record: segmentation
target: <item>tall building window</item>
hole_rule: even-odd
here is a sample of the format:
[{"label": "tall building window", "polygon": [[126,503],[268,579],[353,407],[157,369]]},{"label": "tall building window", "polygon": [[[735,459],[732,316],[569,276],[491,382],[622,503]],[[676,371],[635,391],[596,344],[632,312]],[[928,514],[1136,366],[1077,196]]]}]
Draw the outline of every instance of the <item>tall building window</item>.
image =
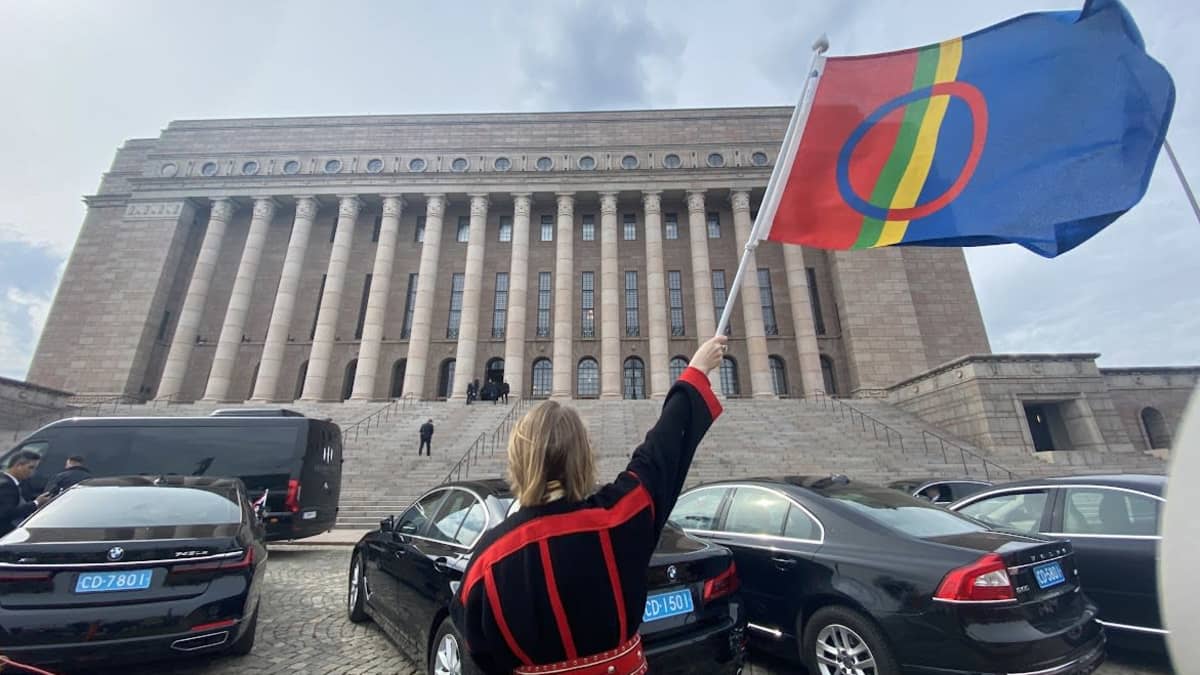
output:
[{"label": "tall building window", "polygon": [[817,285],[816,273],[814,268],[808,267],[806,270],[810,298],[810,302],[814,325],[815,335],[826,335],[826,329],[823,317]]},{"label": "tall building window", "polygon": [[513,235],[513,227],[512,218],[508,216],[500,216],[499,221],[498,240],[501,242],[511,242]]},{"label": "tall building window", "polygon": [[371,273],[365,276],[360,303],[360,307],[354,335],[355,339],[361,339],[363,332],[365,321],[365,315],[368,303],[372,277]]},{"label": "tall building window", "polygon": [[540,241],[547,242],[553,241],[554,227],[554,223],[553,216],[549,215],[541,215]]},{"label": "tall building window", "polygon": [[716,212],[708,212],[706,218],[707,234],[710,239],[717,239],[721,237],[721,228],[719,214]]},{"label": "tall building window", "polygon": [[626,336],[636,336],[640,335],[640,331],[638,307],[638,280],[636,271],[625,271],[625,304]]},{"label": "tall building window", "polygon": [[[711,274],[712,282],[712,289],[715,317],[718,322],[724,311],[727,300],[727,296],[724,270],[713,270]],[[730,327],[726,326],[726,335],[730,334]]]},{"label": "tall building window", "polygon": [[416,225],[414,233],[414,241],[418,243],[423,243],[424,239],[426,222],[426,216],[418,216],[416,220]]},{"label": "tall building window", "polygon": [[314,313],[309,338],[310,341],[314,340],[315,336],[315,332],[320,312],[320,306],[327,280],[327,274],[323,274],[316,297],[317,303]]},{"label": "tall building window", "polygon": [[638,400],[646,398],[645,389],[645,380],[644,363],[639,357],[630,357],[624,361],[624,368],[623,397],[626,399]]},{"label": "tall building window", "polygon": [[581,273],[581,337],[595,337],[594,280],[594,272],[586,271]]},{"label": "tall building window", "polygon": [[492,338],[503,338],[505,335],[505,331],[507,316],[507,307],[509,284],[509,275],[505,272],[497,272],[496,277],[492,331]]},{"label": "tall building window", "polygon": [[401,332],[401,339],[410,339],[411,333],[417,288],[418,275],[415,273],[409,273],[404,316]]},{"label": "tall building window", "polygon": [[455,369],[455,359],[451,358],[443,361],[439,368],[438,398],[446,399],[451,396],[454,379]]},{"label": "tall building window", "polygon": [[626,241],[631,241],[636,240],[636,214],[624,214],[623,219],[623,239]]},{"label": "tall building window", "polygon": [[757,271],[763,322],[765,335],[778,335],[778,328],[774,306],[770,272],[769,268],[759,268]]},{"label": "tall building window", "polygon": [[538,299],[536,333],[537,337],[549,337],[551,332],[551,309],[552,276],[551,272],[539,272],[538,285]]},{"label": "tall building window", "polygon": [[686,369],[688,365],[688,361],[685,357],[677,356],[671,359],[669,363],[669,371],[672,382],[677,381]]},{"label": "tall building window", "polygon": [[788,392],[786,369],[783,359],[776,355],[771,355],[768,360],[774,393],[778,396],[786,396]]},{"label": "tall building window", "polygon": [[469,218],[468,216],[459,216],[457,226],[457,242],[462,243],[467,243],[469,240],[470,229]]},{"label": "tall building window", "polygon": [[577,369],[577,396],[581,398],[595,398],[599,396],[600,385],[599,368],[597,361],[591,357],[585,357],[579,361]]},{"label": "tall building window", "polygon": [[461,315],[465,277],[464,273],[454,273],[452,277],[451,296],[446,336],[452,339],[459,337],[459,330]]},{"label": "tall building window", "polygon": [[582,216],[581,225],[582,230],[581,235],[583,241],[595,241],[595,228],[594,215],[590,214],[586,214]]},{"label": "tall building window", "polygon": [[730,357],[726,356],[722,360],[720,367],[720,378],[722,390],[725,396],[735,397],[740,395],[740,391],[737,366],[736,362]]},{"label": "tall building window", "polygon": [[681,271],[668,271],[667,277],[668,281],[671,336],[681,336],[685,335],[684,315],[682,294]]},{"label": "tall building window", "polygon": [[678,217],[677,213],[666,213],[664,216],[664,237],[668,240],[677,240],[679,236],[679,230]]},{"label": "tall building window", "polygon": [[552,362],[546,358],[538,358],[532,365],[532,378],[531,397],[536,399],[549,397],[552,387]]},{"label": "tall building window", "polygon": [[382,221],[383,216],[378,214],[375,218],[372,232],[372,236],[371,240],[373,243],[377,243],[380,237]]}]

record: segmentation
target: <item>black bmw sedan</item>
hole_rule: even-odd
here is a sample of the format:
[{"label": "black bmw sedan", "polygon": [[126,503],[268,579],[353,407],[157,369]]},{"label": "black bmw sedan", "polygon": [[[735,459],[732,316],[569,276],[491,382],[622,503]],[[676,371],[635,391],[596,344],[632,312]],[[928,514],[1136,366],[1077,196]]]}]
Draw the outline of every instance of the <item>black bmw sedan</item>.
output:
[{"label": "black bmw sedan", "polygon": [[788,657],[800,656],[813,675],[895,675],[899,673],[1089,673],[1103,661],[1105,638],[1093,605],[1080,591],[1070,543],[993,531],[978,522],[891,489],[855,482],[839,476],[741,480],[712,483],[695,488],[682,495],[670,519],[688,532],[732,549],[740,573],[754,643]]},{"label": "black bmw sedan", "polygon": [[[449,604],[482,533],[502,522],[516,507],[506,481],[495,479],[445,484],[426,493],[398,517],[385,519],[378,530],[367,533],[353,549],[349,575],[348,612],[352,622],[374,619],[390,637],[410,653],[424,656],[430,675],[457,675],[473,673],[462,637],[448,618]],[[670,524],[662,535],[648,571],[649,592],[640,632],[652,672],[658,675],[676,673],[737,673],[743,665],[745,648],[745,614],[738,590],[738,576],[729,550],[688,536]]]},{"label": "black bmw sedan", "polygon": [[73,487],[29,517],[19,528],[0,539],[0,648],[6,656],[18,662],[86,669],[100,665],[170,656],[194,656],[220,652],[249,653],[254,643],[260,590],[267,556],[262,527],[240,480],[227,478],[136,476],[92,479]]}]

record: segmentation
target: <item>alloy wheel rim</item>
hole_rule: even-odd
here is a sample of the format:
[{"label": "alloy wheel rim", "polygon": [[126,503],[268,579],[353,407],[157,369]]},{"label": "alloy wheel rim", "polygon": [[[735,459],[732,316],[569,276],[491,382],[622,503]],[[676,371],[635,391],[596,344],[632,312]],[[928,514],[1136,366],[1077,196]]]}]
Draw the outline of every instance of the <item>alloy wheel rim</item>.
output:
[{"label": "alloy wheel rim", "polygon": [[461,655],[457,639],[451,634],[445,634],[442,639],[437,652],[435,668],[435,675],[461,675],[462,671]]},{"label": "alloy wheel rim", "polygon": [[359,590],[359,582],[361,571],[361,562],[356,558],[352,566],[352,570],[349,583],[348,604],[349,609],[353,611],[357,598]]},{"label": "alloy wheel rim", "polygon": [[876,660],[865,640],[851,628],[840,624],[832,624],[821,629],[817,637],[815,647],[817,664],[821,675],[878,675]]}]

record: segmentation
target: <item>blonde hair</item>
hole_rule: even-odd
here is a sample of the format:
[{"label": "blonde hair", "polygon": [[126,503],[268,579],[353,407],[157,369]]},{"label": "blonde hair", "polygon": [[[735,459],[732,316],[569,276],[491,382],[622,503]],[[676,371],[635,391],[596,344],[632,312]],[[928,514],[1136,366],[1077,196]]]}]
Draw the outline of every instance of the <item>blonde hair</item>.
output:
[{"label": "blonde hair", "polygon": [[564,498],[570,501],[581,501],[593,492],[596,481],[596,468],[592,449],[586,428],[577,411],[553,401],[545,401],[527,412],[514,427],[509,440],[507,477],[514,495],[523,508],[538,505],[545,501],[551,488],[548,484],[553,481],[562,489]]}]

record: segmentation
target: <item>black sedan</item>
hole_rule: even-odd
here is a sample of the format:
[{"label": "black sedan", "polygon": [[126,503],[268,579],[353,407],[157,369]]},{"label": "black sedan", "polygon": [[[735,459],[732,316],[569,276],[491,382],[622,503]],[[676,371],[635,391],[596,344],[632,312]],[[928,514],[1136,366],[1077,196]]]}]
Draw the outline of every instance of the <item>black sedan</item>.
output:
[{"label": "black sedan", "polygon": [[992,486],[992,482],[969,478],[955,479],[933,478],[899,480],[889,483],[887,487],[903,492],[912,496],[930,501],[938,505],[947,505]]},{"label": "black sedan", "polygon": [[687,531],[732,549],[741,576],[752,636],[768,650],[803,659],[812,675],[895,675],[899,673],[1088,673],[1104,659],[1104,636],[1093,604],[1080,592],[1070,543],[992,531],[979,523],[891,489],[854,482],[839,476],[725,481],[697,487],[682,495],[670,518]]},{"label": "black sedan", "polygon": [[0,642],[4,655],[18,662],[88,669],[98,665],[176,655],[193,656],[219,652],[249,653],[253,647],[261,586],[267,556],[262,527],[239,479],[136,476],[92,479],[75,486],[33,514],[19,528],[0,539]]},{"label": "black sedan", "polygon": [[1163,648],[1165,634],[1157,594],[1157,550],[1160,539],[1160,520],[1165,501],[1166,477],[1154,475],[1121,475],[1048,478],[1006,484],[973,495],[951,505],[952,509],[1000,528],[1070,540],[1085,591],[1099,606],[1101,624],[1105,625],[1111,638],[1125,646]]},{"label": "black sedan", "polygon": [[[425,657],[429,674],[452,675],[476,672],[467,657],[463,639],[447,616],[450,602],[481,535],[507,517],[515,507],[506,481],[494,479],[446,484],[425,494],[397,518],[384,519],[379,529],[364,535],[353,551],[349,576],[348,610],[351,621],[375,620],[407,652]],[[649,598],[640,633],[653,674],[739,672],[745,657],[745,615],[737,590],[738,579],[729,550],[689,537],[670,525],[663,533],[649,570]]]}]

